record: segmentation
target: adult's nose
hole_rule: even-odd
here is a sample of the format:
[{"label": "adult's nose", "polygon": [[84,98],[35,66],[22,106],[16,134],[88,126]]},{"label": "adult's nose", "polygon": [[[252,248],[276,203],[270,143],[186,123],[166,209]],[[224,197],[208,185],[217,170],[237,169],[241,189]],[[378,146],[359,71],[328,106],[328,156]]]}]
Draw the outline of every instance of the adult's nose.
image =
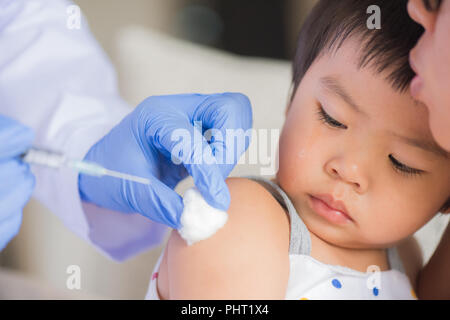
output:
[{"label": "adult's nose", "polygon": [[426,6],[424,0],[409,0],[407,6],[408,12],[411,18],[415,21],[423,26],[426,31],[433,32],[437,14],[437,10],[432,4],[434,0],[430,0],[429,2],[428,9]]}]

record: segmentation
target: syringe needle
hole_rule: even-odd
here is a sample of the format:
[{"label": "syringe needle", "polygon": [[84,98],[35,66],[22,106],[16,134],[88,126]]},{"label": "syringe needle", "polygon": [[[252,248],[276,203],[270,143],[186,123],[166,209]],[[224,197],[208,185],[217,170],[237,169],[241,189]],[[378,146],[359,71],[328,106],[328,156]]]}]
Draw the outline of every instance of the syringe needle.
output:
[{"label": "syringe needle", "polygon": [[70,167],[71,167],[77,170],[81,173],[93,175],[98,176],[105,176],[105,175],[113,177],[132,181],[144,184],[150,184],[150,180],[146,178],[141,177],[108,169],[105,168],[95,163],[83,161],[71,160],[68,163]]},{"label": "syringe needle", "polygon": [[141,177],[128,174],[120,172],[114,171],[115,170],[104,169],[104,175],[106,175],[132,181],[144,184],[150,184],[150,180],[146,178]]}]

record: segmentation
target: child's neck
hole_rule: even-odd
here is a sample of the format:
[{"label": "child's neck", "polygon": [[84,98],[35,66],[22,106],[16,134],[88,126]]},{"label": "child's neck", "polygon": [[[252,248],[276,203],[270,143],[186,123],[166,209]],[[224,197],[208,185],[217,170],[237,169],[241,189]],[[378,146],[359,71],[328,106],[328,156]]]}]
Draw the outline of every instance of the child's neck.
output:
[{"label": "child's neck", "polygon": [[370,265],[375,265],[379,267],[381,271],[389,270],[389,264],[386,250],[377,248],[371,249],[352,249],[336,246],[325,241],[314,234],[315,233],[310,232],[311,242],[311,257],[325,264],[338,265],[353,269],[362,272],[367,272]]}]

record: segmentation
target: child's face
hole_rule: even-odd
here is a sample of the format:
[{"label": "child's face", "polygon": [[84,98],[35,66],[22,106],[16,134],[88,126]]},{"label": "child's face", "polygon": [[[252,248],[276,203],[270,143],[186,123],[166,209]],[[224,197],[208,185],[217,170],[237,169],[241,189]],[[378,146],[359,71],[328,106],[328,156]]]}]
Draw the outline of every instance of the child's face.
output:
[{"label": "child's face", "polygon": [[[376,75],[370,68],[358,69],[355,63],[358,59],[357,46],[352,40],[347,40],[334,56],[326,55],[316,59],[303,78],[290,105],[280,139],[278,182],[290,197],[309,230],[322,239],[340,246],[352,248],[371,248],[388,246],[412,234],[434,216],[449,196],[450,184],[450,161],[447,153],[444,157],[416,146],[400,137],[419,141],[431,148],[435,145],[428,127],[428,117],[426,107],[415,102],[408,93],[397,93],[385,79],[383,74]],[[341,223],[331,222],[315,212],[311,207],[310,195],[328,194],[343,202],[352,220]],[[338,85],[362,111],[358,113],[336,90]],[[394,166],[397,164],[424,171],[417,175],[403,172]],[[332,124],[325,124],[318,113],[320,104],[332,119]]]}]

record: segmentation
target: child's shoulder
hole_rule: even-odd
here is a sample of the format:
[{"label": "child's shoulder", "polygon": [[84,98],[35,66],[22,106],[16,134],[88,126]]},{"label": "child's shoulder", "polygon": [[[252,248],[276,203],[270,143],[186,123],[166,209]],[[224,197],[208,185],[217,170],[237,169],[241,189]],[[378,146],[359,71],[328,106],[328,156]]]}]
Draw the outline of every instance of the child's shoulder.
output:
[{"label": "child's shoulder", "polygon": [[230,191],[231,201],[228,213],[228,221],[217,233],[210,238],[199,242],[191,246],[187,245],[177,232],[173,232],[167,244],[167,273],[170,285],[170,299],[283,299],[285,294],[289,272],[289,220],[283,209],[273,197],[265,188],[255,181],[243,178],[228,178],[226,182]]},{"label": "child's shoulder", "polygon": [[254,180],[239,177],[227,178],[226,182],[230,191],[231,199],[230,207],[228,211],[229,215],[233,215],[235,219],[244,220],[241,222],[255,223],[255,226],[267,224],[267,227],[289,227],[289,219],[283,208],[267,189]]}]

